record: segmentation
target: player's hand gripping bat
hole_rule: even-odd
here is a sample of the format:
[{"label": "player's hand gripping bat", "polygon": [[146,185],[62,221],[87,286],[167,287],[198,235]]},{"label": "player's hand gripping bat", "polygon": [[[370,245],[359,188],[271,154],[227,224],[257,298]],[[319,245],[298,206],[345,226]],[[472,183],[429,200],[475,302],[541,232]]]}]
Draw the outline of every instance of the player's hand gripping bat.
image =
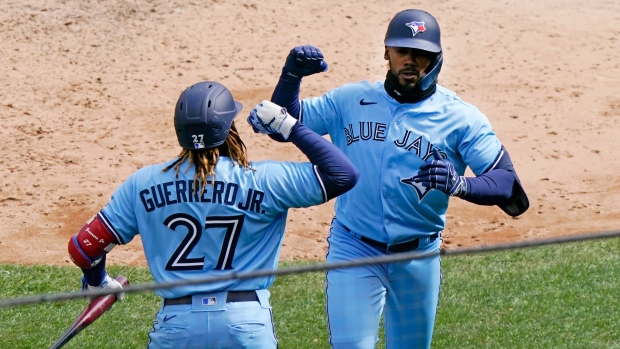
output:
[{"label": "player's hand gripping bat", "polygon": [[[54,344],[50,349],[58,349],[62,347],[70,340],[82,330],[90,325],[104,313],[111,308],[116,301],[117,300],[115,294],[103,296],[94,298],[78,316],[73,323]],[[126,277],[119,275],[114,279],[117,281],[124,287],[129,285],[129,281]]]}]

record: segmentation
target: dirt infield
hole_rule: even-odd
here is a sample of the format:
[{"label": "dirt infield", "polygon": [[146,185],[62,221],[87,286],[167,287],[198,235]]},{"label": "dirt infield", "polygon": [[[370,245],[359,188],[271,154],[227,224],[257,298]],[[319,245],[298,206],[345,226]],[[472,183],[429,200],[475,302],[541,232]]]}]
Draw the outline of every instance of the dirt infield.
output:
[{"label": "dirt infield", "polygon": [[[452,199],[445,236],[445,248],[617,229],[620,222],[620,148],[616,142],[620,134],[620,1],[604,0],[587,5],[570,0],[444,1],[425,2],[397,1],[287,1],[214,0],[209,2],[148,0],[10,0],[0,3],[0,117],[2,121],[0,166],[0,263],[70,264],[65,248],[69,237],[108,201],[115,187],[139,167],[174,157],[179,150],[172,124],[174,105],[181,90],[200,80],[216,80],[226,85],[245,106],[238,124],[253,160],[273,159],[298,161],[305,159],[291,144],[278,144],[253,133],[243,119],[255,104],[270,97],[288,51],[296,45],[310,43],[321,48],[331,69],[325,73],[303,79],[302,97],[319,94],[347,82],[383,79],[387,68],[383,56],[383,37],[390,18],[403,8],[419,6],[437,16],[442,29],[445,60],[439,83],[457,92],[466,101],[478,106],[488,117],[511,156],[532,204],[528,212],[516,220],[507,216],[499,208],[477,206]],[[284,259],[324,259],[333,203],[291,212],[282,254]],[[114,264],[145,265],[139,240],[115,249],[107,259]]]}]

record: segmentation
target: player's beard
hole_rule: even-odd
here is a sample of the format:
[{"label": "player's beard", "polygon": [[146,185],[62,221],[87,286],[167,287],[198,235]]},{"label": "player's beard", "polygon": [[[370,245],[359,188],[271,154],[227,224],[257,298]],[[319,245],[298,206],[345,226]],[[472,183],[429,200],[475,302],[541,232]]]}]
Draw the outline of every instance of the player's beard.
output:
[{"label": "player's beard", "polygon": [[384,86],[388,94],[399,102],[402,103],[415,103],[425,99],[432,95],[436,90],[436,84],[434,83],[426,90],[423,91],[418,85],[412,86],[409,84],[405,85],[401,84],[397,75],[396,75],[389,69],[387,73]]},{"label": "player's beard", "polygon": [[[419,72],[415,71],[415,69],[404,69],[395,73],[390,68],[390,72],[397,82],[400,88],[403,93],[409,93],[413,91],[417,84],[419,80],[420,76]],[[403,73],[407,73],[411,76],[414,78],[405,78]]]}]

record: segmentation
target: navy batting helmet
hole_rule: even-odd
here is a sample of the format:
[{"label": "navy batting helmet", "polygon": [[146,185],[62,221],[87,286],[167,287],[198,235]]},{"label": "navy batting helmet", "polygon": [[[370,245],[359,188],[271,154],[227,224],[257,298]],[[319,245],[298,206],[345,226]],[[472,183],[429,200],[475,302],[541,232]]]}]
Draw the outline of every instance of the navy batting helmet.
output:
[{"label": "navy batting helmet", "polygon": [[242,104],[234,100],[232,95],[228,89],[219,83],[211,81],[205,81],[194,84],[182,92],[176,104],[174,122],[179,145],[186,149],[200,149],[216,147],[224,143],[229,133],[233,121],[242,108]]},{"label": "navy batting helmet", "polygon": [[423,90],[427,89],[434,83],[435,83],[443,62],[442,51],[440,37],[440,29],[437,20],[429,13],[421,10],[413,9],[409,9],[400,12],[395,15],[390,22],[387,30],[384,43],[386,47],[402,47],[416,49],[431,52],[437,54],[435,58],[431,63],[426,73],[421,76],[418,83]]}]

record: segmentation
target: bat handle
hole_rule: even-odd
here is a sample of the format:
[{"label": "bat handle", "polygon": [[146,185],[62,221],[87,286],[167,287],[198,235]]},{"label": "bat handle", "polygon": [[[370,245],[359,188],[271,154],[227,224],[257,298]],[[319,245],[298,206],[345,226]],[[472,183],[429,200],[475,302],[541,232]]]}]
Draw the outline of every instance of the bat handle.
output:
[{"label": "bat handle", "polygon": [[74,331],[67,331],[49,348],[52,349],[57,349],[61,348],[78,333]]},{"label": "bat handle", "polygon": [[[98,297],[91,301],[74,322],[63,334],[49,349],[57,349],[61,348],[82,330],[93,322],[106,311],[109,310],[116,301],[116,297],[113,295]],[[124,287],[129,285],[129,280],[125,277],[119,274],[115,279]]]}]

